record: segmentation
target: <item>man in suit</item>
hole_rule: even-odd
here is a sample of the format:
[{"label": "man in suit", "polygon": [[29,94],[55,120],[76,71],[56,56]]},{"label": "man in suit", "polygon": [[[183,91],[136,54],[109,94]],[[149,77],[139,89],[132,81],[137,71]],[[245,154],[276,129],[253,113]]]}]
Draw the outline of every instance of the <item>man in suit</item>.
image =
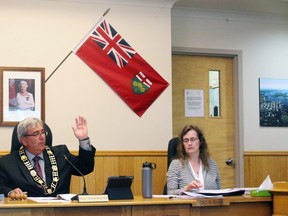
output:
[{"label": "man in suit", "polygon": [[87,123],[85,118],[80,116],[75,119],[76,125],[72,127],[75,136],[79,141],[79,152],[78,156],[72,155],[69,151],[66,145],[50,146],[46,145],[46,136],[48,132],[43,127],[43,122],[36,118],[27,118],[20,122],[17,127],[17,133],[19,141],[22,145],[18,151],[14,151],[0,159],[0,194],[4,194],[7,196],[12,193],[21,197],[25,192],[30,197],[34,197],[57,196],[57,194],[62,194],[69,193],[70,187],[71,175],[80,175],[63,156],[66,156],[77,168],[77,169],[85,175],[93,171],[94,167],[94,157],[96,149],[91,145],[88,135]]}]

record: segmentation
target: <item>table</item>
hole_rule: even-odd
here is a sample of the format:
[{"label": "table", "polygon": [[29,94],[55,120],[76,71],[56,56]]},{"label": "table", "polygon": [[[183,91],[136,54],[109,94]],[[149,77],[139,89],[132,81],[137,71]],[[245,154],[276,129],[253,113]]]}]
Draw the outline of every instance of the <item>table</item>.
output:
[{"label": "table", "polygon": [[288,201],[288,182],[274,182],[273,185],[273,189],[270,190],[270,191],[273,195],[273,216],[281,216],[288,215],[288,207],[287,209]]},{"label": "table", "polygon": [[247,216],[251,215],[271,216],[273,207],[272,201],[272,197],[259,197],[241,196],[233,197],[196,199],[164,198],[157,198],[145,199],[140,196],[135,196],[133,200],[112,200],[107,202],[89,203],[83,203],[73,202],[61,203],[57,202],[53,203],[38,203],[31,200],[19,201],[12,201],[7,198],[4,199],[0,205],[0,215],[35,216],[76,216],[83,215],[88,216],[92,215],[101,216],[162,216],[166,215],[181,216],[199,216],[203,215],[207,216],[211,215],[215,216],[220,215],[236,215]]},{"label": "table", "polygon": [[[198,199],[196,204],[192,204],[192,208],[190,210],[190,215],[197,216],[221,216],[225,215],[251,216],[259,215],[264,216],[271,216],[273,211],[273,201],[272,197],[250,197],[250,195],[244,195],[242,196],[224,197],[223,199],[219,198],[219,199],[214,198],[204,199]],[[195,208],[199,206],[201,208]]]}]

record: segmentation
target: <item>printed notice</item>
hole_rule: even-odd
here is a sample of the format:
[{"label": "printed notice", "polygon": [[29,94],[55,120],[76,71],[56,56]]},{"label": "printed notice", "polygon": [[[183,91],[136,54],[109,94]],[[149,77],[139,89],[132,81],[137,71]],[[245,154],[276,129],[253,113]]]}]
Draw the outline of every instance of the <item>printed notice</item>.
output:
[{"label": "printed notice", "polygon": [[203,90],[186,89],[184,90],[185,106],[185,117],[204,117],[204,94]]}]

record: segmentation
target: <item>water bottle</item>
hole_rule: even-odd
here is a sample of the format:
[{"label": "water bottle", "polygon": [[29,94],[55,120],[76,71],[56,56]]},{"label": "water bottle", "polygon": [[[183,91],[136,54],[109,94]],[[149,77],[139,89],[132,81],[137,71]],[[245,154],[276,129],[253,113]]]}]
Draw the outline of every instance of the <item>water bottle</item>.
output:
[{"label": "water bottle", "polygon": [[152,198],[152,170],[156,168],[156,164],[155,163],[145,162],[142,167],[142,196],[145,198]]}]

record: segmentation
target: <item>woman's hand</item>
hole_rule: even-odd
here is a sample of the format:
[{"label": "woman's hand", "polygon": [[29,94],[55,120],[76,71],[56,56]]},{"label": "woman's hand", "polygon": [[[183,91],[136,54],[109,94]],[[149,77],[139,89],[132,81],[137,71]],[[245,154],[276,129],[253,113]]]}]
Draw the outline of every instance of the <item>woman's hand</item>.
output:
[{"label": "woman's hand", "polygon": [[189,191],[193,189],[200,189],[198,188],[202,187],[202,185],[200,181],[198,180],[193,180],[190,184],[183,188],[184,191]]}]

